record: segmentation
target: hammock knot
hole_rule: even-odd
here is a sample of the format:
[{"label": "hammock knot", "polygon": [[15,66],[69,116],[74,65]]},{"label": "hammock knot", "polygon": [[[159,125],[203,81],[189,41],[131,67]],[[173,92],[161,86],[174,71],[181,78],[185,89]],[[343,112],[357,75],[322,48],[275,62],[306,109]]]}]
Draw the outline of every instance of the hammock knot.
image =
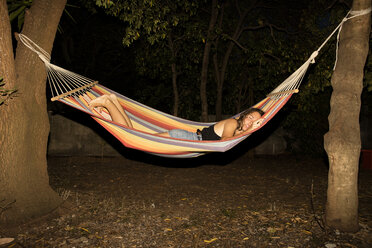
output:
[{"label": "hammock knot", "polygon": [[32,51],[36,53],[42,61],[46,64],[50,64],[51,57],[49,53],[47,52],[26,36],[22,34],[18,34],[18,36],[21,42]]},{"label": "hammock knot", "polygon": [[368,9],[356,10],[354,10],[350,11],[350,13],[351,17],[365,15],[365,14],[369,14],[371,12],[372,8],[370,6]]},{"label": "hammock knot", "polygon": [[50,56],[48,57],[43,54],[39,53],[37,53],[39,57],[44,63],[45,64],[50,64],[50,60],[51,60]]},{"label": "hammock knot", "polygon": [[312,64],[315,63],[315,59],[318,55],[318,51],[314,51],[310,57],[309,59],[311,64],[312,62]]}]

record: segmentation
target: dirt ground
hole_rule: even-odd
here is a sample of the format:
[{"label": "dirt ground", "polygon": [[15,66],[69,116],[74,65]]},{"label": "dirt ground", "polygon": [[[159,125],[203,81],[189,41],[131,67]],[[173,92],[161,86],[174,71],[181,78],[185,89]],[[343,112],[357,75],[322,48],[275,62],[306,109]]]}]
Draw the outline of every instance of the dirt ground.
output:
[{"label": "dirt ground", "polygon": [[179,160],[163,159],[140,153],[137,157],[50,157],[48,163],[51,186],[65,199],[69,211],[64,216],[19,227],[14,237],[15,241],[3,247],[177,247],[368,247],[372,247],[372,171],[360,170],[359,189],[360,231],[354,235],[324,229],[322,219],[326,197],[327,177],[327,165],[324,159],[289,156],[259,157],[252,159],[246,154],[235,159],[226,158],[224,154],[216,154],[194,159]]}]

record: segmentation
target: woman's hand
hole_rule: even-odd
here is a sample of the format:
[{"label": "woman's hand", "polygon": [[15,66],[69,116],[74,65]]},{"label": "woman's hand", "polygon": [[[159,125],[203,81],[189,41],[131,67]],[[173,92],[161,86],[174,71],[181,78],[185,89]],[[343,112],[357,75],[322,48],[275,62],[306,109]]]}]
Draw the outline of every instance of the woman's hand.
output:
[{"label": "woman's hand", "polygon": [[260,127],[263,122],[263,120],[265,119],[261,118],[259,119],[253,123],[251,130],[254,129],[258,128],[259,127]]}]

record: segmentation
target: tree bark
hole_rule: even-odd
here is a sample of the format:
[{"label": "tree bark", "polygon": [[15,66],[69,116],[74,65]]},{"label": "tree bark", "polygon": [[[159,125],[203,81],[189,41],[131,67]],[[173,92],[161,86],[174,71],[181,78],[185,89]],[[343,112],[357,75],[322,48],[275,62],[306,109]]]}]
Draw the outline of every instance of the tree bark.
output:
[{"label": "tree bark", "polygon": [[[49,122],[46,109],[46,98],[45,89],[46,75],[44,66],[40,59],[31,51],[23,45],[19,44],[16,51],[16,56],[14,60],[12,44],[11,31],[7,8],[6,0],[0,0],[0,75],[4,76],[7,88],[13,88],[17,89],[16,95],[4,105],[0,107],[0,189],[0,217],[0,224],[17,224],[45,214],[56,208],[61,202],[60,196],[50,188],[47,168],[46,153],[49,130]],[[67,0],[34,0],[31,8],[27,10],[22,33],[34,41],[50,53],[59,21]]]},{"label": "tree bark", "polygon": [[[359,229],[358,220],[358,168],[361,144],[360,135],[359,117],[361,101],[361,94],[363,86],[363,70],[368,52],[370,28],[370,13],[347,21],[343,25],[340,36],[337,66],[332,76],[331,80],[333,91],[330,102],[331,108],[329,119],[329,131],[324,138],[324,143],[329,161],[329,167],[326,212],[325,220],[328,227],[347,232],[355,232]],[[371,0],[354,0],[352,10],[356,11],[370,8],[371,4]]]},{"label": "tree bark", "polygon": [[173,114],[174,116],[178,116],[179,102],[179,97],[177,81],[178,72],[177,71],[176,60],[177,54],[173,39],[171,35],[169,33],[168,40],[168,46],[169,46],[172,57],[171,67],[172,75],[172,84],[174,100],[173,107]]},{"label": "tree bark", "polygon": [[[253,8],[253,4],[250,8],[244,11],[240,14],[239,19],[235,27],[235,29],[230,41],[227,44],[227,49],[223,50],[225,51],[223,58],[220,64],[215,54],[214,59],[215,69],[216,81],[216,120],[218,121],[222,119],[222,107],[223,91],[226,73],[229,60],[233,49],[235,45],[234,41],[237,41],[240,37],[243,31],[243,24],[248,12]],[[219,50],[216,46],[216,54]],[[220,28],[222,28],[222,19],[221,21]],[[236,11],[239,13],[241,11]]]},{"label": "tree bark", "polygon": [[218,14],[217,1],[218,0],[213,0],[212,2],[211,15],[209,24],[208,31],[203,54],[202,66],[201,77],[200,91],[201,103],[201,107],[202,111],[201,116],[201,120],[205,122],[208,121],[208,108],[207,91],[208,71],[210,54],[212,42],[213,33],[216,23]]},{"label": "tree bark", "polygon": [[179,102],[179,98],[177,82],[177,75],[176,64],[174,61],[171,65],[172,73],[172,85],[174,98],[173,109],[173,114],[174,116],[178,116]]}]

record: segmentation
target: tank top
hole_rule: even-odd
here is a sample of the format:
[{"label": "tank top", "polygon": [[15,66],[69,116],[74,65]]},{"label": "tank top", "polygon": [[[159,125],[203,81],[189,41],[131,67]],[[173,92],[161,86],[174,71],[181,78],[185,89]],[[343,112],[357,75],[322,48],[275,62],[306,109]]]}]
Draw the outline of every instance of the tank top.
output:
[{"label": "tank top", "polygon": [[222,138],[216,134],[214,130],[214,126],[216,125],[212,125],[206,128],[204,128],[201,130],[202,140],[219,140]]}]

